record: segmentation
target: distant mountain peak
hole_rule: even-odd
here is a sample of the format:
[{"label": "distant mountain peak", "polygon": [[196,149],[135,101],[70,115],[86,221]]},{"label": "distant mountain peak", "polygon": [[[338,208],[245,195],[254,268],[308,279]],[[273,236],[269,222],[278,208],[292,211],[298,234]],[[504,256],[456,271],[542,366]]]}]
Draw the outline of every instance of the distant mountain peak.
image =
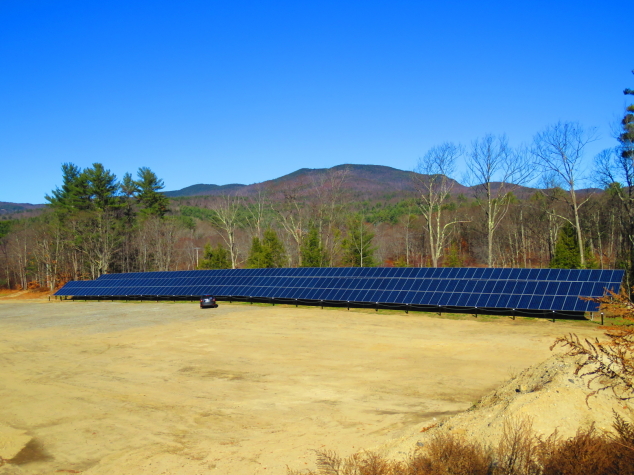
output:
[{"label": "distant mountain peak", "polygon": [[[355,164],[342,164],[328,168],[302,168],[277,178],[249,185],[234,184],[228,185],[220,185],[203,184],[193,185],[179,190],[164,192],[167,197],[179,197],[202,196],[233,194],[243,196],[248,196],[256,193],[264,188],[276,193],[285,189],[300,188],[307,189],[313,181],[319,182],[320,179],[329,173],[338,173],[347,172],[345,189],[359,197],[364,197],[400,194],[414,190],[414,177],[418,175],[412,171],[406,171],[383,165]],[[456,182],[457,192],[462,192],[467,189]]]},{"label": "distant mountain peak", "polygon": [[177,190],[164,192],[165,196],[171,197],[194,196],[228,194],[236,191],[248,185],[238,184],[217,185],[213,184],[196,184]]}]

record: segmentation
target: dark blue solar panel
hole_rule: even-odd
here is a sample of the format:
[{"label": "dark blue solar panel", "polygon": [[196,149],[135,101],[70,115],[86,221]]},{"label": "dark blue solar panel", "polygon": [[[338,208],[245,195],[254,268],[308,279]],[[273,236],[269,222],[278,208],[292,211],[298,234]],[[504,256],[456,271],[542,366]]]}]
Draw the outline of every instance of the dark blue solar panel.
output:
[{"label": "dark blue solar panel", "polygon": [[531,298],[529,303],[527,307],[524,308],[531,309],[538,309],[542,308],[541,303],[543,299],[543,295],[533,295]]},{"label": "dark blue solar panel", "polygon": [[454,307],[554,311],[597,311],[597,303],[581,300],[578,296],[595,297],[603,295],[605,289],[618,290],[624,273],[620,270],[515,269],[457,268],[283,268],[279,269],[243,269],[153,272],[126,274],[106,274],[93,281],[69,282],[56,294],[93,297],[104,296],[192,296],[209,293],[219,295],[286,299],[344,301],[391,303]]},{"label": "dark blue solar panel", "polygon": [[548,275],[548,280],[555,281],[559,280],[559,275],[561,271],[560,269],[550,269],[550,271]]},{"label": "dark blue solar panel", "polygon": [[582,295],[592,295],[593,290],[594,286],[594,283],[590,282],[583,282],[582,284],[581,282],[579,294]]},{"label": "dark blue solar panel", "polygon": [[438,279],[432,279],[429,281],[429,285],[426,290],[428,292],[435,292],[440,282]]},{"label": "dark blue solar panel", "polygon": [[549,269],[530,269],[528,278],[531,280],[545,280],[546,276],[549,272]]},{"label": "dark blue solar panel", "polygon": [[418,278],[425,278],[427,277],[426,273],[427,275],[428,268],[415,268],[411,275],[407,277]]},{"label": "dark blue solar panel", "polygon": [[[411,291],[407,292],[406,293],[405,300],[403,303],[410,305],[411,304],[416,300],[419,298],[419,292]],[[440,294],[438,295],[442,295],[444,294]]]},{"label": "dark blue solar panel", "polygon": [[422,269],[412,268],[403,268],[399,272],[395,274],[395,277],[408,278],[412,277],[413,278],[417,276],[421,273],[422,273]]},{"label": "dark blue solar panel", "polygon": [[546,310],[550,310],[553,308],[554,296],[544,296],[541,302],[540,303],[540,308]]},{"label": "dark blue solar panel", "polygon": [[474,305],[475,306],[481,308],[486,307],[486,305],[490,297],[490,294],[481,293],[476,295],[476,299]]},{"label": "dark blue solar panel", "polygon": [[484,281],[482,292],[484,293],[491,294],[496,283],[496,281],[490,280],[486,280],[488,281]]},{"label": "dark blue solar panel", "polygon": [[453,306],[465,307],[466,306],[466,302],[470,294],[462,292],[461,293],[457,293],[453,294],[454,300]]},{"label": "dark blue solar panel", "polygon": [[557,293],[559,286],[559,282],[555,282],[551,281],[546,283],[545,288],[543,293],[547,295],[557,295]]},{"label": "dark blue solar panel", "polygon": [[475,272],[475,269],[473,268],[465,268],[464,270],[463,268],[463,273],[461,273],[460,278],[463,279],[471,279],[473,276]]},{"label": "dark blue solar panel", "polygon": [[582,272],[578,269],[570,269],[569,271],[569,275],[567,280],[572,281],[580,281],[581,273]]},{"label": "dark blue solar panel", "polygon": [[[448,281],[447,279],[447,284],[444,292],[453,293],[457,286],[459,282],[458,280],[454,279],[449,279]],[[414,289],[416,286],[411,287]]]},{"label": "dark blue solar panel", "polygon": [[[418,301],[420,301],[425,293],[418,292],[414,291],[402,291],[397,293],[396,303],[411,305]],[[441,293],[436,295],[442,295]]]},{"label": "dark blue solar panel", "polygon": [[517,279],[520,280],[528,280],[528,279],[530,272],[533,269],[516,269],[518,270]]},{"label": "dark blue solar panel", "polygon": [[484,287],[485,281],[479,280],[475,280],[470,290],[473,292],[481,293],[483,291]]},{"label": "dark blue solar panel", "polygon": [[508,307],[507,306],[508,298],[509,297],[504,295],[498,294],[492,294],[489,299],[487,303],[487,307],[490,308],[497,308],[498,306],[498,302],[503,298],[504,298],[503,303],[504,304],[502,308]]},{"label": "dark blue solar panel", "polygon": [[507,281],[502,280],[498,280],[496,281],[492,281],[493,283],[492,290],[491,288],[491,293],[500,294],[503,290],[507,283]]},{"label": "dark blue solar panel", "polygon": [[326,300],[333,301],[341,300],[342,299],[338,297],[341,295],[342,289],[329,289],[327,290],[327,294],[325,297]]},{"label": "dark blue solar panel", "polygon": [[520,289],[523,285],[523,288],[522,293],[527,294],[534,294],[537,292],[539,292],[538,288],[539,282],[533,280],[529,280],[525,282],[519,282],[514,291],[516,294],[518,289]]}]

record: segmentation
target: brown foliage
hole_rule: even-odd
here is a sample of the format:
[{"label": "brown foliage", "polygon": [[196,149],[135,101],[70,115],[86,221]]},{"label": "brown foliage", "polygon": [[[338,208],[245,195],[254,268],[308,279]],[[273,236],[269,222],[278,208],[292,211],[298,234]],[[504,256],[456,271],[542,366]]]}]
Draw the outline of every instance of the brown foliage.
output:
[{"label": "brown foliage", "polygon": [[343,460],[333,451],[317,452],[317,471],[287,471],[289,475],[496,475],[634,475],[634,425],[627,423],[617,415],[614,423],[615,435],[599,434],[593,426],[588,429],[579,431],[574,437],[562,441],[554,434],[545,440],[535,436],[529,420],[512,420],[506,425],[497,450],[447,434],[438,434],[420,450],[414,453],[405,461],[392,461],[371,452],[355,454]]},{"label": "brown foliage", "polygon": [[492,455],[488,449],[475,442],[469,442],[457,437],[441,434],[432,439],[425,453],[412,457],[408,464],[408,474],[451,475],[465,474],[484,475],[491,473],[492,461]]},{"label": "brown foliage", "polygon": [[586,430],[580,430],[575,437],[555,444],[548,449],[542,457],[542,475],[588,475],[611,474],[634,474],[634,438],[632,438],[634,427],[624,421],[617,415],[614,427],[617,432],[615,436],[599,435],[593,426]]},{"label": "brown foliage", "polygon": [[521,419],[508,418],[505,422],[503,433],[498,446],[497,453],[497,473],[503,473],[509,475],[534,474],[539,473],[537,461],[542,448],[549,445],[552,441],[548,440],[544,444],[532,434],[532,420],[527,418]]},{"label": "brown foliage", "polygon": [[[634,323],[621,326],[608,326],[605,330],[606,341],[601,341],[597,338],[593,341],[586,339],[581,340],[577,335],[571,334],[557,338],[550,349],[560,345],[567,348],[567,355],[579,357],[576,373],[588,378],[588,389],[593,381],[599,382],[599,387],[588,394],[588,398],[601,391],[609,389],[618,397],[624,400],[634,398]],[[601,303],[601,309],[612,318],[620,317],[628,321],[634,322],[634,304],[626,295],[610,292],[605,296],[598,299],[588,299]]]}]

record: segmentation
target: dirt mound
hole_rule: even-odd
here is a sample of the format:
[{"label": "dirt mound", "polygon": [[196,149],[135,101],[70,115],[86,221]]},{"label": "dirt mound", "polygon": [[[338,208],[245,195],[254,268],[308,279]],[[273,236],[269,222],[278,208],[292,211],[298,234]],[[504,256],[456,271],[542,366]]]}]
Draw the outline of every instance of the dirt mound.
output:
[{"label": "dirt mound", "polygon": [[0,424],[0,464],[1,466],[3,461],[12,459],[30,442],[32,438],[26,434],[26,431],[16,429],[10,426],[4,424]]},{"label": "dirt mound", "polygon": [[536,435],[547,437],[556,430],[561,438],[573,437],[578,429],[587,428],[593,424],[600,431],[611,431],[616,413],[628,421],[634,419],[634,405],[616,398],[610,391],[603,391],[587,399],[588,395],[600,386],[598,380],[588,388],[587,379],[575,374],[576,362],[574,358],[556,354],[542,363],[528,368],[481,399],[468,410],[452,417],[421,428],[416,432],[387,445],[379,451],[388,456],[397,457],[411,452],[413,448],[423,446],[433,436],[443,432],[494,446],[499,442],[505,423],[511,419],[520,420],[529,419]]}]

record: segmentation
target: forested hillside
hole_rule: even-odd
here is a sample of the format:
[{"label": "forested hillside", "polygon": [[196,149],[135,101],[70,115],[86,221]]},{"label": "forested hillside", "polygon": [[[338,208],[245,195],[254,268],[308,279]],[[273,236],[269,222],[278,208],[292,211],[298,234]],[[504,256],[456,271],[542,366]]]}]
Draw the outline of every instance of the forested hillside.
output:
[{"label": "forested hillside", "polygon": [[[120,181],[100,162],[82,170],[69,162],[62,167],[62,186],[46,196],[48,208],[38,216],[0,221],[0,285],[13,288],[55,287],[71,279],[93,279],[104,273],[204,268],[300,266],[472,266],[602,268],[625,268],[630,282],[634,258],[634,106],[627,107],[614,148],[602,151],[587,167],[586,147],[594,138],[594,131],[576,123],[561,122],[542,129],[529,146],[512,148],[504,136],[486,135],[466,146],[446,142],[431,149],[417,161],[414,173],[378,166],[343,165],[329,169],[303,169],[278,179],[254,185],[196,186],[170,193],[171,199],[161,192],[164,182],[148,168],[140,168],[134,178],[129,172]],[[459,184],[455,178],[457,163],[466,165],[468,183]],[[593,182],[580,187],[589,175]]]}]

